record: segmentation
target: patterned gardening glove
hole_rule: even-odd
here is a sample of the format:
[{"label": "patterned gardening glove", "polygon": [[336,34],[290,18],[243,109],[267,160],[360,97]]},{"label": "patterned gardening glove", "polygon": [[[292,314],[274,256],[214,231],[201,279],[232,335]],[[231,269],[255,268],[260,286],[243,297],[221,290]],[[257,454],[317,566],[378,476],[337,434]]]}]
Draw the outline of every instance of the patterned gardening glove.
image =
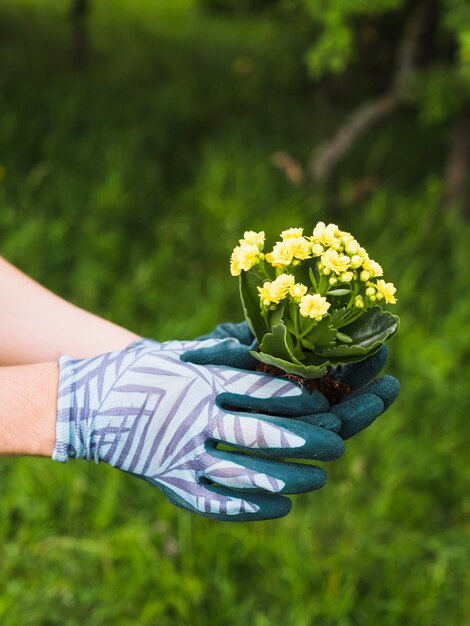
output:
[{"label": "patterned gardening glove", "polygon": [[[329,412],[340,420],[341,424],[338,434],[345,440],[357,434],[373,423],[397,398],[400,388],[399,381],[392,376],[386,375],[376,378],[385,365],[388,358],[388,349],[384,344],[380,351],[363,361],[345,366],[335,375],[351,387],[352,393],[339,404],[329,408],[325,398],[319,393],[314,394],[301,405],[297,406],[288,405],[290,413],[283,411],[281,406],[271,407],[279,415],[296,417],[300,419],[305,412],[311,414]],[[256,347],[256,342],[246,322],[236,324],[227,323],[217,326],[211,334],[199,338],[203,340],[210,337],[219,339],[232,338],[232,342],[219,342],[211,346],[196,347],[183,355],[182,359],[199,364],[216,364],[235,367],[247,370],[255,370],[258,361],[251,356],[250,351]]]},{"label": "patterned gardening glove", "polygon": [[[222,366],[200,366],[181,360],[181,354],[196,347],[213,348],[221,344],[237,343],[235,339],[213,340],[202,342],[173,342],[159,343],[149,340],[138,341],[122,351],[79,360],[62,355],[59,360],[60,367],[56,440],[53,459],[64,462],[71,458],[101,461],[139,477],[160,488],[172,503],[207,517],[233,521],[260,520],[285,516],[291,508],[291,501],[283,495],[319,489],[325,483],[325,471],[314,466],[268,457],[284,457],[326,461],[338,458],[344,451],[343,440],[332,431],[340,427],[339,419],[330,414],[307,414],[311,395],[283,379]],[[305,407],[302,416],[297,419],[286,419],[277,413],[278,409],[290,414],[300,406]],[[228,444],[233,450],[218,449],[218,443]]]}]

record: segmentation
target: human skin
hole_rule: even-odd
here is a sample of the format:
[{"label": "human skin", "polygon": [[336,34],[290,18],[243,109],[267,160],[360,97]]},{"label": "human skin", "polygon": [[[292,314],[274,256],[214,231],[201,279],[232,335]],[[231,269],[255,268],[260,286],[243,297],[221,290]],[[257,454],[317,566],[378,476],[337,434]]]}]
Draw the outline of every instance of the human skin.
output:
[{"label": "human skin", "polygon": [[83,358],[106,352],[121,350],[140,337],[134,333],[86,311],[56,295],[30,278],[5,260],[0,257],[0,292],[1,296],[0,317],[0,365],[19,365],[54,361],[62,354],[67,354],[76,358]]},{"label": "human skin", "polygon": [[136,334],[84,310],[52,293],[6,261],[0,257],[0,290],[1,296],[0,317],[0,366],[0,409],[0,456],[11,455],[28,455],[51,456],[54,448],[58,379],[58,366],[55,359],[65,353],[77,358],[83,358],[106,352],[121,350],[140,337]]},{"label": "human skin", "polygon": [[31,455],[51,457],[54,448],[58,382],[59,375],[57,363],[52,362],[4,367],[0,367],[0,456]]}]

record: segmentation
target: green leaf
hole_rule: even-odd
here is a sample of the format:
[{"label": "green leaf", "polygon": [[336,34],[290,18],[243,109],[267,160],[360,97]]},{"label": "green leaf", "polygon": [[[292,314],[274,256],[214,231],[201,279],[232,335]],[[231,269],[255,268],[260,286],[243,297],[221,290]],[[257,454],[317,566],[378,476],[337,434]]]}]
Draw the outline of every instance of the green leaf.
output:
[{"label": "green leaf", "polygon": [[273,310],[269,312],[269,326],[273,329],[280,324],[283,323],[283,317],[285,308],[283,303],[281,303]]},{"label": "green leaf", "polygon": [[295,334],[295,328],[293,323],[292,320],[288,319],[285,319],[285,324],[290,334]]},{"label": "green leaf", "polygon": [[264,281],[261,277],[253,272],[246,272],[242,271],[239,278],[239,283],[240,295],[244,311],[245,318],[251,330],[259,343],[261,342],[265,334],[270,330],[266,320],[262,315],[259,294],[256,288],[261,285]]},{"label": "green leaf", "polygon": [[327,295],[337,296],[341,296],[346,295],[351,293],[350,289],[347,289],[342,288],[333,290],[327,292]]},{"label": "green leaf", "polygon": [[295,364],[280,358],[261,352],[251,351],[250,354],[263,363],[277,367],[287,373],[297,375],[309,379],[315,379],[324,376],[327,372],[327,362],[323,365],[319,366],[313,365],[305,366],[301,364]]},{"label": "green leaf", "polygon": [[347,343],[352,343],[352,338],[348,335],[344,333],[338,331],[336,335],[336,338],[340,341]]},{"label": "green leaf", "polygon": [[[336,329],[331,326],[329,318],[325,317],[313,327],[314,328],[303,337],[301,341],[310,349],[314,349],[311,345],[318,346],[326,347],[334,345],[334,341],[337,333]],[[303,341],[306,340],[310,345],[309,345]]]},{"label": "green leaf", "polygon": [[347,307],[343,307],[334,311],[330,315],[330,325],[336,328],[338,328],[343,321],[348,315],[351,311]]},{"label": "green leaf", "polygon": [[[378,344],[377,346],[371,349],[367,350],[362,353],[354,355],[343,356],[337,357],[328,355],[328,361],[330,365],[335,366],[333,365],[343,364],[354,363],[362,361],[371,356],[380,350],[382,344]],[[324,355],[322,358],[326,358]]]},{"label": "green leaf", "polygon": [[289,361],[293,361],[300,364],[300,362],[294,355],[294,347],[290,336],[285,325],[281,323],[271,330],[273,331],[266,334],[259,346],[260,351],[274,357],[280,358]]},{"label": "green leaf", "polygon": [[368,310],[358,319],[343,328],[351,338],[354,344],[365,347],[370,347],[374,345],[378,342],[383,342],[394,334],[399,329],[399,319],[396,315],[384,310],[379,306],[375,306]]},{"label": "green leaf", "polygon": [[313,268],[309,268],[309,276],[312,284],[316,292],[318,292],[318,286],[316,278],[314,273]]},{"label": "green leaf", "polygon": [[315,350],[316,353],[329,359],[339,359],[339,362],[348,362],[345,359],[360,357],[364,358],[380,347],[383,342],[394,334],[398,328],[399,324],[398,318],[394,315],[388,312],[384,312],[378,305],[365,312],[359,319],[344,327],[353,343],[337,345],[328,348],[318,347]]}]

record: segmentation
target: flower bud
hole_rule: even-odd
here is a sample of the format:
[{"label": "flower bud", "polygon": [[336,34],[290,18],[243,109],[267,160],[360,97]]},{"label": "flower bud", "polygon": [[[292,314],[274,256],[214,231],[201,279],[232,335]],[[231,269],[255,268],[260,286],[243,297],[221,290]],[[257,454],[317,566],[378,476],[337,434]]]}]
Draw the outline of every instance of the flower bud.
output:
[{"label": "flower bud", "polygon": [[324,275],[327,276],[331,274],[331,269],[327,267],[324,267],[323,272]]},{"label": "flower bud", "polygon": [[382,301],[384,297],[382,293],[378,292],[376,295],[377,300]]},{"label": "flower bud", "polygon": [[360,280],[363,282],[367,282],[370,278],[371,276],[369,272],[365,270],[363,270],[360,275]]},{"label": "flower bud", "polygon": [[319,243],[313,245],[311,251],[312,251],[312,255],[315,257],[321,256],[323,254],[324,250],[323,245],[322,247]]},{"label": "flower bud", "polygon": [[331,285],[335,285],[337,282],[337,278],[335,276],[331,276],[329,280],[329,282]]},{"label": "flower bud", "polygon": [[353,255],[357,255],[358,251],[359,251],[360,247],[357,241],[356,240],[352,240],[346,244],[346,250],[348,254]]},{"label": "flower bud", "polygon": [[363,263],[363,259],[362,257],[358,255],[355,255],[351,257],[350,263],[351,267],[352,267],[355,269],[359,268],[362,264]]},{"label": "flower bud", "polygon": [[358,308],[364,308],[364,304],[363,300],[361,296],[357,296],[355,299],[355,307]]},{"label": "flower bud", "polygon": [[365,292],[368,297],[370,298],[374,296],[375,296],[376,290],[372,287],[368,287]]},{"label": "flower bud", "polygon": [[342,273],[341,278],[342,282],[346,282],[347,283],[352,281],[354,277],[353,273],[349,271]]},{"label": "flower bud", "polygon": [[369,299],[371,303],[372,303],[376,302],[377,298],[374,294],[373,296],[370,296]]}]

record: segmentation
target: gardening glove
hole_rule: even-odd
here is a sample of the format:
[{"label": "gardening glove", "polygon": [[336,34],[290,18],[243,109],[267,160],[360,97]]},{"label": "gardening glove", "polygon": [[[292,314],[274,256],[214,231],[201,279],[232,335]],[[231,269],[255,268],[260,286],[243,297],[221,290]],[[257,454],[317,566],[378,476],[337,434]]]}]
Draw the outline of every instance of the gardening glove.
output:
[{"label": "gardening glove", "polygon": [[[150,340],[141,340],[120,351],[80,360],[64,356],[59,357],[59,382],[56,439],[53,459],[64,463],[74,457],[103,462],[141,478],[161,489],[173,504],[210,518],[233,521],[261,520],[285,516],[291,508],[291,501],[282,495],[319,489],[325,482],[325,470],[311,465],[284,461],[282,457],[327,461],[338,458],[344,452],[344,442],[332,429],[331,416],[312,415],[301,420],[284,418],[272,411],[278,405],[287,413],[305,402],[308,393],[284,379],[222,366],[202,366],[182,361],[181,354],[196,347],[213,348],[222,343],[234,343],[234,339],[199,341],[157,343]],[[218,443],[227,444],[233,450],[219,449]]]},{"label": "gardening glove", "polygon": [[[345,440],[357,434],[373,423],[397,398],[400,388],[399,381],[392,376],[386,375],[376,378],[385,365],[388,358],[388,349],[384,344],[377,353],[360,362],[346,365],[336,370],[335,377],[349,385],[352,391],[341,403],[330,407],[323,395],[317,392],[313,394],[300,406],[289,405],[290,414],[277,404],[273,404],[272,408],[278,415],[295,417],[300,420],[305,411],[309,414],[328,412],[340,419],[341,424],[338,433]],[[231,337],[233,342],[220,342],[210,346],[201,346],[186,352],[182,358],[187,361],[199,364],[216,364],[235,367],[247,370],[254,370],[258,362],[250,353],[256,346],[256,341],[246,322],[236,324],[228,323],[219,325],[210,334],[200,338],[212,337],[221,339]]]}]

